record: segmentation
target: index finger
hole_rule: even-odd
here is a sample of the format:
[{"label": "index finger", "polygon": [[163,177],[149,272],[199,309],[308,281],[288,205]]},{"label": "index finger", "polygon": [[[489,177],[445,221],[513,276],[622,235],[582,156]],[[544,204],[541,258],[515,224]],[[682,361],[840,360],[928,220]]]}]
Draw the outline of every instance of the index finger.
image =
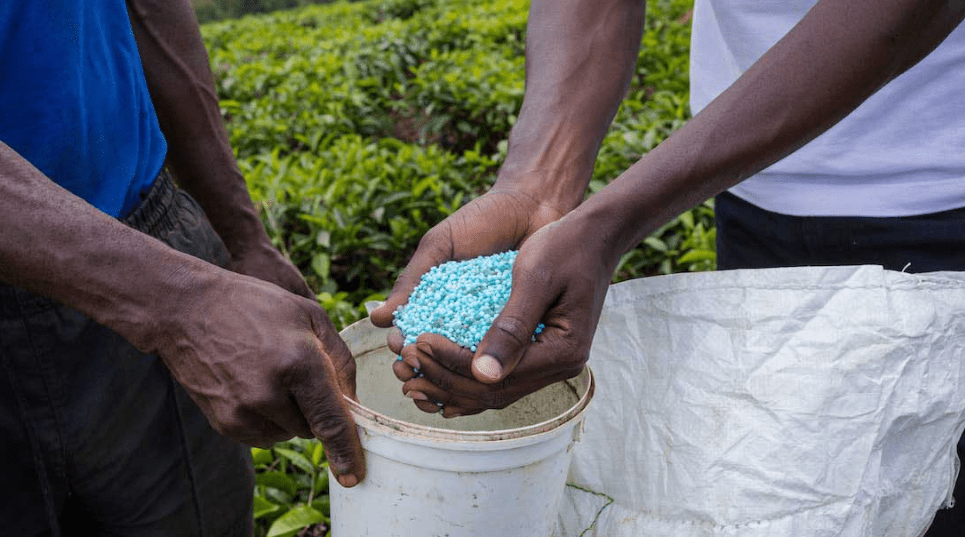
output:
[{"label": "index finger", "polygon": [[472,351],[458,344],[439,334],[428,332],[418,336],[416,344],[419,349],[447,369],[465,377],[472,379],[471,367],[473,355]]},{"label": "index finger", "polygon": [[322,442],[330,468],[340,484],[346,487],[353,487],[365,478],[365,458],[356,427],[347,402],[335,381],[335,369],[331,361],[318,346],[323,359],[313,362],[313,366],[296,378],[292,390],[292,396],[310,426],[313,435]]},{"label": "index finger", "polygon": [[326,362],[330,363],[334,368],[335,375],[333,377],[344,394],[353,400],[357,400],[356,391],[356,364],[354,358],[343,339],[339,335],[333,323],[325,311],[317,303],[310,300],[308,306],[312,329],[320,346],[321,353],[328,358]]}]

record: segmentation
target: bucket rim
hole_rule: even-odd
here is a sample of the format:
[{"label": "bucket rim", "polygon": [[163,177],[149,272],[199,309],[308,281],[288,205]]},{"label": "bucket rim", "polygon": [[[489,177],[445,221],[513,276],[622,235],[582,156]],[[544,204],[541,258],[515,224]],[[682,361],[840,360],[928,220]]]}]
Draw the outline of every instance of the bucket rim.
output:
[{"label": "bucket rim", "polygon": [[502,441],[536,437],[542,434],[551,432],[582,415],[585,411],[595,391],[595,379],[591,369],[585,365],[584,371],[572,379],[559,381],[569,383],[586,373],[587,379],[587,386],[585,391],[576,402],[563,413],[555,417],[538,423],[516,428],[479,431],[463,431],[423,425],[397,419],[373,410],[350,398],[343,395],[358,425],[367,429],[380,430],[424,440],[440,440],[471,443]]}]

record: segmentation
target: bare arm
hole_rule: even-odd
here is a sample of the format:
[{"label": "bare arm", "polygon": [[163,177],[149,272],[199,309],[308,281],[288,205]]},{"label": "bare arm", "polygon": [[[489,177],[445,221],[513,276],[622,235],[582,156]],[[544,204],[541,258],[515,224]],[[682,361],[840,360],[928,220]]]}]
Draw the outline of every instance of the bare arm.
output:
[{"label": "bare arm", "polygon": [[959,0],[906,0],[872,1],[822,0],[781,40],[727,90],[687,124],[607,187],[578,216],[603,224],[600,235],[613,245],[609,256],[619,256],[668,219],[752,175],[799,148],[842,119],[885,84],[921,60],[954,30],[965,15],[965,4]]},{"label": "bare arm", "polygon": [[127,0],[130,17],[152,99],[169,148],[167,162],[180,186],[198,200],[212,224],[232,255],[231,269],[269,281],[309,298],[315,297],[296,269],[273,248],[253,205],[243,177],[238,168],[223,124],[207,53],[189,0]]},{"label": "bare arm", "polygon": [[[161,331],[185,294],[199,293],[216,278],[214,268],[192,257],[176,252],[159,241],[125,226],[54,183],[7,145],[0,144],[0,280],[57,300],[81,311],[101,323],[115,329],[143,347],[155,347],[156,332]],[[190,284],[198,288],[185,289]]]},{"label": "bare arm", "polygon": [[541,202],[555,206],[562,215],[582,202],[601,143],[629,87],[637,60],[644,23],[645,2],[640,0],[575,0],[566,2],[535,0],[531,3],[527,31],[526,54],[526,89],[518,120],[511,133],[507,158],[501,170],[497,185],[530,190]]}]

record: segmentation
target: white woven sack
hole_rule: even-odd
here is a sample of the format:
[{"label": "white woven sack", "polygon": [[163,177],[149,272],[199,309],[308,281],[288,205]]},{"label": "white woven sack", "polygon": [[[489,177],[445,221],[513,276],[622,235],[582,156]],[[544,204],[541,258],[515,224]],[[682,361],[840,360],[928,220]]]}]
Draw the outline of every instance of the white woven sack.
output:
[{"label": "white woven sack", "polygon": [[584,434],[574,449],[570,486],[558,533],[565,536],[648,537],[738,536],[743,537],[917,537],[925,532],[936,510],[949,502],[958,467],[955,445],[965,426],[965,273],[906,274],[866,266],[727,271],[654,277],[617,284],[610,288],[589,359],[598,385],[586,417]]}]

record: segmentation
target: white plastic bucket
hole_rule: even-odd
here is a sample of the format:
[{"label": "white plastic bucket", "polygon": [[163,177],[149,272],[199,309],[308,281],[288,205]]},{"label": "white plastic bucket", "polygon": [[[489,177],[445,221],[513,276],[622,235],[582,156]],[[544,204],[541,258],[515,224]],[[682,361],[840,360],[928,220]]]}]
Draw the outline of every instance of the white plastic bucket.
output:
[{"label": "white plastic bucket", "polygon": [[349,401],[366,455],[367,477],[361,484],[347,490],[331,478],[332,537],[392,536],[459,537],[481,536],[548,537],[554,535],[571,459],[571,449],[580,434],[584,412],[594,392],[593,376],[588,369],[572,380],[554,384],[506,408],[471,416],[450,419],[420,411],[401,393],[401,384],[390,369],[396,357],[385,345],[386,330],[375,327],[365,318],[341,332],[358,363],[357,387],[360,403]]}]

